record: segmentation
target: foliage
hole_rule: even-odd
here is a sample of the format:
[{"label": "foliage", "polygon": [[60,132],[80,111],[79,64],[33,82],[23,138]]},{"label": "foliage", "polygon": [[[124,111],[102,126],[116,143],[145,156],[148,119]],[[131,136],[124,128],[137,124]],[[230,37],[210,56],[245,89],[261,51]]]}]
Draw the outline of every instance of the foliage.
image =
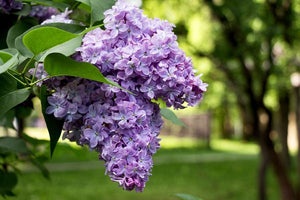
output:
[{"label": "foliage", "polygon": [[[81,67],[85,63],[74,63],[66,57],[74,53],[75,48],[80,47],[82,35],[99,26],[92,27],[92,24],[99,22],[103,19],[103,11],[113,6],[113,0],[94,2],[90,5],[80,6],[81,2],[75,1],[62,1],[58,2],[45,0],[31,1],[26,0],[14,7],[19,12],[11,12],[10,8],[4,8],[2,15],[9,18],[11,29],[0,28],[3,36],[7,33],[6,42],[8,48],[0,51],[0,83],[3,87],[0,93],[0,120],[3,127],[10,131],[14,128],[17,133],[18,137],[0,137],[0,144],[1,166],[0,171],[1,177],[0,190],[1,196],[14,195],[12,189],[17,185],[17,178],[16,174],[18,170],[15,165],[19,162],[30,162],[43,172],[44,177],[49,177],[49,173],[42,163],[46,160],[47,156],[37,151],[41,146],[45,146],[47,143],[31,138],[23,133],[24,129],[24,119],[29,116],[33,107],[31,101],[37,95],[42,101],[43,112],[48,128],[50,135],[51,156],[61,133],[63,122],[55,118],[45,114],[48,93],[43,86],[40,91],[36,84],[40,82],[33,77],[28,76],[28,70],[35,67],[34,63],[45,60],[47,71],[51,77],[65,75],[72,75],[91,79],[120,87],[115,83],[107,79],[97,70],[93,70],[93,66],[86,64],[84,72]],[[63,12],[67,8],[74,10],[74,13],[80,12],[93,17],[81,19],[72,19],[83,25],[56,23],[42,25],[38,25],[34,17],[27,11],[36,5],[40,5],[54,7]],[[74,66],[71,70],[60,66],[62,62],[71,62],[69,66]],[[17,120],[17,126],[13,125],[13,120]],[[91,25],[90,29],[85,27]],[[76,64],[80,67],[76,69]]]},{"label": "foliage", "polygon": [[[31,138],[24,133],[25,120],[31,113],[33,108],[32,99],[36,97],[40,98],[42,107],[42,111],[48,130],[50,137],[50,154],[53,155],[54,150],[62,131],[63,127],[64,121],[51,115],[46,114],[47,107],[49,106],[47,98],[55,92],[40,86],[44,80],[56,77],[64,76],[75,77],[101,82],[118,88],[134,95],[133,93],[125,89],[115,82],[107,78],[92,64],[85,62],[79,62],[69,57],[75,53],[75,49],[81,46],[82,36],[96,28],[101,27],[104,16],[103,12],[111,7],[115,2],[112,0],[98,1],[68,0],[57,1],[45,0],[26,0],[14,2],[13,7],[0,7],[1,14],[9,19],[7,21],[9,29],[5,28],[1,29],[1,36],[6,34],[6,44],[0,44],[4,49],[0,51],[0,83],[3,88],[0,92],[0,124],[8,132],[14,132],[18,137],[0,137],[0,174],[1,178],[0,189],[0,194],[4,196],[11,195],[15,195],[12,191],[17,183],[17,178],[16,174],[18,171],[17,164],[20,162],[30,162],[38,168],[46,178],[49,178],[49,173],[43,164],[48,159],[44,152],[36,151],[43,146],[48,145],[44,142]],[[161,111],[163,116],[178,125],[184,125],[173,112],[165,108]],[[44,63],[45,71],[49,74],[41,79],[37,79],[36,75],[39,73],[39,65],[42,61]],[[42,17],[35,12],[33,12],[38,5],[44,13],[39,13]],[[44,18],[54,12],[58,14],[44,21]],[[69,14],[68,10],[72,9],[73,13]],[[70,14],[70,19],[64,18]],[[8,183],[5,187],[4,181]],[[65,11],[59,14],[58,11]]]}]

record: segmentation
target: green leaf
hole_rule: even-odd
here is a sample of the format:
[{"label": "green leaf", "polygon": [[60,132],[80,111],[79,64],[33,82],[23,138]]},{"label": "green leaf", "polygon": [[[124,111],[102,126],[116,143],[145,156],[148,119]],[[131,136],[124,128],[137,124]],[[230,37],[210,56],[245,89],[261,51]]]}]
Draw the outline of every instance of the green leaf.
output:
[{"label": "green leaf", "polygon": [[178,118],[173,111],[167,108],[160,108],[160,114],[166,119],[177,125],[182,126],[184,126],[185,128],[185,124],[179,119]]},{"label": "green leaf", "polygon": [[89,17],[88,24],[90,24],[90,19],[91,9],[90,5],[83,3],[82,3],[78,6],[78,10],[79,9],[83,10],[89,14]]},{"label": "green leaf", "polygon": [[46,50],[63,43],[77,37],[78,35],[63,30],[55,27],[40,27],[42,28],[35,29],[31,31],[24,35],[23,40],[24,45],[32,52],[36,55]]},{"label": "green leaf", "polygon": [[49,105],[47,99],[48,95],[47,93],[47,89],[44,85],[43,87],[42,85],[40,93],[40,98],[42,107],[42,111],[46,124],[49,133],[50,139],[50,148],[51,158],[52,156],[54,151],[57,143],[60,137],[62,130],[64,122],[63,120],[59,120],[52,115],[48,115],[46,112],[46,110]]},{"label": "green leaf", "polygon": [[0,85],[3,86],[5,85],[5,87],[1,87],[0,92],[0,97],[4,95],[17,89],[17,83],[15,79],[14,79],[6,73],[2,73],[1,75],[0,73]]},{"label": "green leaf", "polygon": [[180,198],[178,199],[187,200],[202,200],[199,198],[188,194],[184,194],[181,193],[174,195]]},{"label": "green leaf", "polygon": [[90,6],[90,0],[77,0],[77,1],[87,5]]},{"label": "green leaf", "polygon": [[65,9],[69,7],[69,5],[61,2],[52,1],[48,0],[22,0],[26,2],[31,2],[36,3],[40,5],[44,5],[45,6],[57,8],[61,11],[65,11]]},{"label": "green leaf", "polygon": [[37,59],[41,62],[43,62],[46,56],[52,53],[60,53],[66,56],[69,56],[75,53],[76,52],[76,48],[80,47],[82,41],[82,37],[84,36],[79,36],[66,42],[56,46],[48,50],[39,58]]},{"label": "green leaf", "polygon": [[0,97],[0,117],[1,117],[8,111],[17,105],[23,102],[29,97],[30,93],[29,88],[22,88],[24,89],[19,89],[8,93]]},{"label": "green leaf", "polygon": [[55,23],[54,23],[51,24],[39,25],[33,27],[26,31],[22,34],[16,38],[15,42],[15,46],[22,55],[29,58],[33,56],[33,53],[27,49],[23,42],[23,37],[29,32],[36,29],[43,27],[55,27],[74,34],[80,33],[85,29],[83,26],[76,24]]},{"label": "green leaf", "polygon": [[0,51],[0,56],[1,60],[3,63],[7,62],[11,57],[12,59],[12,55],[6,52]]},{"label": "green leaf", "polygon": [[4,51],[0,51],[0,57],[3,62],[2,66],[1,64],[0,67],[0,74],[5,72],[6,71],[10,68],[16,65],[17,63],[18,65],[18,54],[17,50],[13,49],[10,50],[15,52],[14,53],[13,55],[8,53]]},{"label": "green leaf", "polygon": [[0,119],[0,126],[4,127],[9,128],[15,129],[13,125],[13,121],[15,116],[15,110],[11,110],[9,111],[3,115]]},{"label": "green leaf", "polygon": [[[90,13],[87,11],[81,8],[76,8],[76,9],[72,11],[72,12],[69,16],[72,20],[78,23],[81,23],[87,26],[89,26],[90,22]],[[84,5],[86,7],[90,7],[84,4],[80,4],[80,5]]]},{"label": "green leaf", "polygon": [[0,137],[0,151],[3,152],[23,153],[27,153],[29,152],[27,147],[25,141],[19,138],[13,137]]},{"label": "green leaf", "polygon": [[49,75],[54,76],[70,76],[83,78],[92,80],[112,85],[119,88],[124,89],[121,87],[116,83],[104,77],[97,67],[89,63],[85,62],[81,62],[75,61],[75,60],[58,53],[52,53],[47,56],[44,61],[44,66],[45,70]]},{"label": "green leaf", "polygon": [[[0,97],[8,93],[17,89],[17,83],[15,79],[14,79],[6,73],[2,73],[1,75],[0,73],[0,85],[5,85],[5,87],[2,87],[0,91]],[[12,124],[15,115],[15,111],[13,110],[11,110],[9,111],[1,117],[0,118],[0,126],[11,128],[14,128],[13,123]]]},{"label": "green leaf", "polygon": [[22,138],[27,142],[31,144],[33,146],[37,146],[46,144],[50,141],[46,140],[43,140],[32,137],[24,133],[23,135],[22,133]]},{"label": "green leaf", "polygon": [[16,174],[12,172],[4,172],[4,171],[0,169],[0,194],[4,196],[6,195],[11,196],[12,196],[13,193],[10,191],[17,185],[18,181]]},{"label": "green leaf", "polygon": [[30,28],[32,25],[32,24],[21,21],[20,22],[14,25],[9,29],[6,40],[7,46],[10,48],[15,48],[15,39],[20,35]]},{"label": "green leaf", "polygon": [[103,19],[104,19],[104,12],[112,7],[115,3],[115,1],[113,0],[88,0],[90,1],[91,11],[91,24],[92,26],[95,22],[100,21]]}]

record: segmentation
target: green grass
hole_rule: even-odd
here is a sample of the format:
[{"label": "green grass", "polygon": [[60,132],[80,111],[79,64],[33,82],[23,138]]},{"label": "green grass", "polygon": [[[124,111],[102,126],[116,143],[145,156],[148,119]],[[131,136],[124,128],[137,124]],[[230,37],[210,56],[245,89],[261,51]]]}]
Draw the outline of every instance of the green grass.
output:
[{"label": "green grass", "polygon": [[[201,198],[204,200],[251,200],[256,199],[257,166],[258,162],[257,153],[257,147],[253,144],[245,144],[238,141],[218,140],[212,140],[212,149],[202,148],[198,140],[167,137],[163,137],[162,149],[154,156],[154,166],[151,177],[143,193],[130,192],[122,190],[117,183],[112,182],[104,173],[103,163],[99,162],[99,168],[87,168],[83,170],[70,169],[60,172],[52,168],[51,177],[51,181],[46,180],[37,172],[27,172],[19,177],[19,183],[15,190],[17,197],[9,198],[15,200],[83,200],[87,199],[112,200],[132,200],[136,199],[149,200],[174,200],[179,199],[174,196],[177,193],[187,193]],[[91,152],[86,148],[79,148],[73,145],[60,143],[57,147],[53,158],[50,163],[58,168],[65,163],[81,162],[87,165],[93,161],[97,161],[97,153]],[[268,178],[268,187],[269,199],[278,200],[278,189],[273,176],[270,172]],[[181,161],[181,158],[191,157],[191,160]],[[233,156],[237,156],[235,160],[227,160]],[[211,161],[206,158],[221,158]],[[200,160],[193,162],[196,155]],[[158,162],[167,158],[167,162]],[[246,157],[250,159],[243,159]]]},{"label": "green grass", "polygon": [[[28,200],[33,200],[37,199],[48,200],[58,199],[69,200],[95,199],[108,200],[112,199],[115,200],[137,199],[150,200],[168,200],[175,199],[174,193],[188,193],[200,197],[205,200],[251,200],[256,199],[256,182],[257,160],[248,160],[246,161],[229,161],[191,164],[185,163],[168,164],[156,165],[153,169],[153,175],[150,179],[144,192],[140,193],[124,191],[118,187],[116,183],[111,182],[108,177],[104,175],[104,169],[80,171],[54,172],[51,175],[52,180],[48,181],[44,179],[37,173],[26,173],[20,179],[19,185],[15,191],[19,196],[11,199]],[[273,177],[268,176],[270,199],[274,200],[278,199],[277,187],[274,183]]]}]

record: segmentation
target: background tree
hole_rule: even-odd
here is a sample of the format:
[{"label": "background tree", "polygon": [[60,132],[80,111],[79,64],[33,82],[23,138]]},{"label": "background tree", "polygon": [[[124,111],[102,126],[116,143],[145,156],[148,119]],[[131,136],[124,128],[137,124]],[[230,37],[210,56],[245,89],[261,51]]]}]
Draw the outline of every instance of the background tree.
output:
[{"label": "background tree", "polygon": [[[175,18],[178,32],[186,33],[181,38],[185,46],[190,49],[190,55],[201,58],[197,60],[208,59],[211,66],[200,70],[211,78],[209,91],[206,97],[209,105],[210,95],[218,98],[219,105],[214,108],[215,113],[225,107],[222,93],[216,94],[215,88],[220,80],[227,86],[221,85],[226,93],[233,96],[232,101],[238,108],[242,124],[243,135],[245,139],[257,140],[261,149],[261,161],[259,169],[259,199],[266,199],[265,179],[267,166],[271,165],[277,177],[281,192],[282,199],[289,200],[299,199],[299,189],[293,187],[293,183],[289,178],[289,170],[288,166],[289,156],[287,141],[287,133],[290,97],[292,88],[289,79],[292,72],[297,71],[299,52],[297,45],[299,41],[299,7],[299,1],[281,0],[247,0],[243,1],[235,0],[230,1],[216,0],[205,0],[201,1],[191,1],[177,12],[181,12],[185,16],[180,18],[180,14],[172,15],[171,11],[180,1],[168,1],[165,5],[165,13],[160,13],[167,18]],[[201,29],[196,33],[197,25]],[[222,121],[222,116],[217,119]],[[153,4],[149,2],[146,6]],[[184,28],[188,30],[182,32]]]}]

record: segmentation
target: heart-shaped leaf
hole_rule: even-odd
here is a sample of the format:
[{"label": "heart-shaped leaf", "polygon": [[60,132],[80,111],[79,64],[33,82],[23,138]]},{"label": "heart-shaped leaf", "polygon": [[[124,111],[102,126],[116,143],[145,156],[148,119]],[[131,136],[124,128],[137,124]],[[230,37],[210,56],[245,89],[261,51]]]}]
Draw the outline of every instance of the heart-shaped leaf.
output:
[{"label": "heart-shaped leaf", "polygon": [[71,33],[55,27],[42,27],[33,30],[24,35],[23,40],[24,45],[35,55],[37,55],[40,53],[53,47],[68,41],[78,36],[77,34]]},{"label": "heart-shaped leaf", "polygon": [[112,85],[121,89],[123,89],[120,85],[104,77],[97,67],[89,63],[85,62],[79,62],[75,60],[58,53],[52,53],[47,56],[44,60],[44,66],[45,70],[49,75],[54,76],[70,76],[83,78],[92,80]]}]

